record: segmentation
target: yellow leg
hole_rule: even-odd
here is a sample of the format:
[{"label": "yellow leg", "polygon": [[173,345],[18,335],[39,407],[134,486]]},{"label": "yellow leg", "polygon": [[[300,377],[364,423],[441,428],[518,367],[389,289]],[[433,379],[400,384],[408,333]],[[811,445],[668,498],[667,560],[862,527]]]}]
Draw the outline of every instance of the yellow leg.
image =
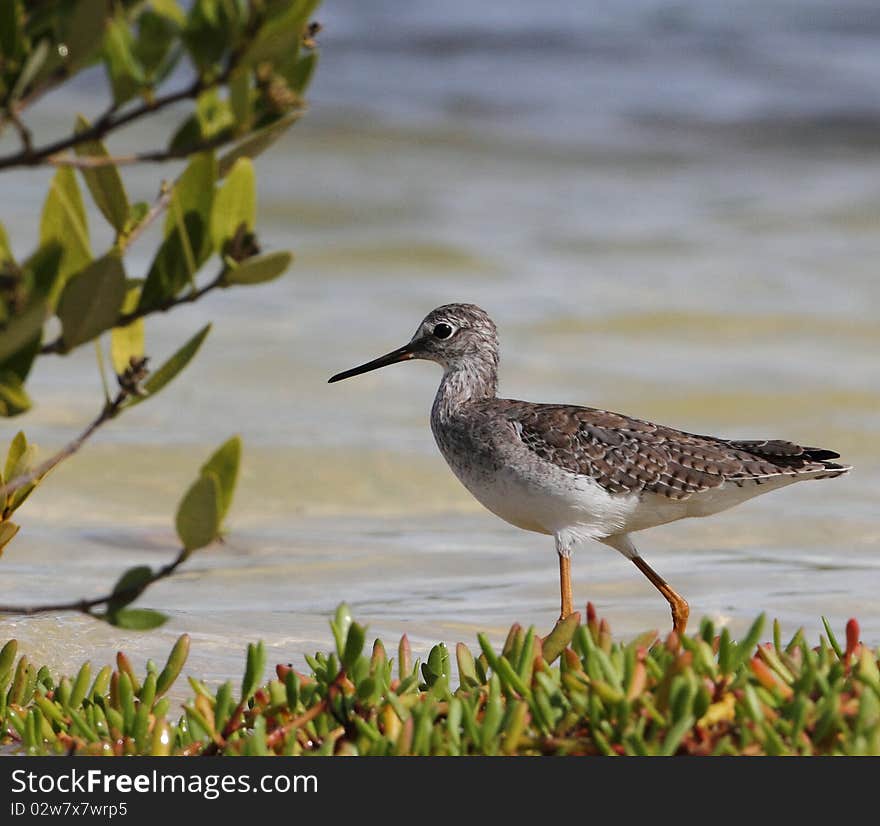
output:
[{"label": "yellow leg", "polygon": [[673,628],[680,636],[685,633],[689,614],[689,607],[687,601],[673,590],[641,557],[636,556],[631,559],[639,569],[670,603],[673,621]]},{"label": "yellow leg", "polygon": [[570,556],[559,554],[560,589],[561,593],[561,610],[560,619],[563,620],[573,613],[573,601],[571,577],[570,566]]}]

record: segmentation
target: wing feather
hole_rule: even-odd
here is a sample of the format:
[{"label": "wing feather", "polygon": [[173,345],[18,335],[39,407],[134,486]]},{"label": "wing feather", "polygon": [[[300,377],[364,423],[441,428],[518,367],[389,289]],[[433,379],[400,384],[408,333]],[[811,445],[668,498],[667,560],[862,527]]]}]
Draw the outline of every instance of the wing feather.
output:
[{"label": "wing feather", "polygon": [[823,470],[834,476],[847,471],[848,467],[830,462],[840,454],[824,449],[805,447],[784,440],[730,440],[688,433],[604,410],[566,405],[540,405],[512,400],[494,399],[491,403],[501,406],[499,410],[514,426],[524,445],[541,458],[577,474],[591,477],[613,494],[626,494],[647,491],[661,494],[671,499],[682,500],[730,481],[738,485],[783,476],[815,475]]}]

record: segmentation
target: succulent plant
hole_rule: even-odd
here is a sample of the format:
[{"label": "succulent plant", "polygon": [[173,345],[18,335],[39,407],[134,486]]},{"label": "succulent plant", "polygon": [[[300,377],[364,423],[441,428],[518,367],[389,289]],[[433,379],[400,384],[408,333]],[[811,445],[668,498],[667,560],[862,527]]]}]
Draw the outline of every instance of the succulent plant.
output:
[{"label": "succulent plant", "polygon": [[177,719],[171,719],[167,693],[184,668],[190,639],[181,635],[161,670],[151,662],[139,677],[123,653],[94,676],[87,662],[73,678],[54,679],[48,668],[30,663],[12,640],[0,650],[0,742],[29,754],[274,755],[677,755],[835,755],[880,754],[880,672],[877,651],[859,642],[858,622],[850,619],[842,647],[828,624],[817,646],[809,646],[801,629],[785,644],[775,622],[772,642],[759,644],[765,617],[758,617],[740,642],[705,618],[694,636],[660,638],[650,631],[626,643],[613,641],[608,624],[588,605],[586,624],[571,618],[543,637],[514,624],[500,651],[478,634],[479,656],[459,642],[453,660],[445,644],[434,645],[424,662],[413,661],[408,640],[401,638],[396,665],[380,640],[366,647],[366,631],[342,604],[331,623],[336,649],[306,657],[310,674],[279,663],[270,682],[262,682],[267,657],[262,642],[248,646],[245,672],[238,695],[230,681],[214,689],[190,677],[193,694]]}]

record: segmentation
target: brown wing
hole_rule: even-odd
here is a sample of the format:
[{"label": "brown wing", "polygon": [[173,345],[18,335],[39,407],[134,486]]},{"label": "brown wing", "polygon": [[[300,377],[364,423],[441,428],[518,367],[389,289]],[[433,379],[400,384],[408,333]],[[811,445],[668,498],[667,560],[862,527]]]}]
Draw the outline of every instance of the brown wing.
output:
[{"label": "brown wing", "polygon": [[542,458],[577,474],[590,476],[612,493],[655,492],[679,501],[696,493],[720,486],[727,480],[741,485],[749,480],[758,483],[769,478],[824,470],[845,472],[846,468],[828,461],[839,456],[832,451],[802,447],[787,441],[732,441],[692,434],[606,411],[566,405],[540,405],[508,400],[495,400],[504,407],[501,411],[518,431],[524,444]]}]

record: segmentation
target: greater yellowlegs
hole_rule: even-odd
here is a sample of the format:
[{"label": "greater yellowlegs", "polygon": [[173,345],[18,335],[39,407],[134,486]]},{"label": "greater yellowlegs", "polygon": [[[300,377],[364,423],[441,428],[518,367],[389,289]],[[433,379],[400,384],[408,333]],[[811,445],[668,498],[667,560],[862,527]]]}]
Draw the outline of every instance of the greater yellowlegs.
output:
[{"label": "greater yellowlegs", "polygon": [[640,557],[630,534],[682,518],[712,515],[755,496],[801,480],[837,477],[852,469],[834,462],[839,453],[780,440],[732,440],[696,435],[608,411],[570,405],[532,403],[496,397],[499,348],[496,327],[485,311],[472,304],[448,304],[429,312],[408,344],[372,361],[331,377],[331,383],[404,360],[423,359],[439,363],[445,369],[431,411],[431,426],[437,445],[455,475],[481,504],[514,527],[554,536],[560,571],[561,619],[573,612],[569,556],[574,544],[589,539],[605,543],[631,560],[670,603],[675,631],[684,633],[689,613],[688,603]]}]

